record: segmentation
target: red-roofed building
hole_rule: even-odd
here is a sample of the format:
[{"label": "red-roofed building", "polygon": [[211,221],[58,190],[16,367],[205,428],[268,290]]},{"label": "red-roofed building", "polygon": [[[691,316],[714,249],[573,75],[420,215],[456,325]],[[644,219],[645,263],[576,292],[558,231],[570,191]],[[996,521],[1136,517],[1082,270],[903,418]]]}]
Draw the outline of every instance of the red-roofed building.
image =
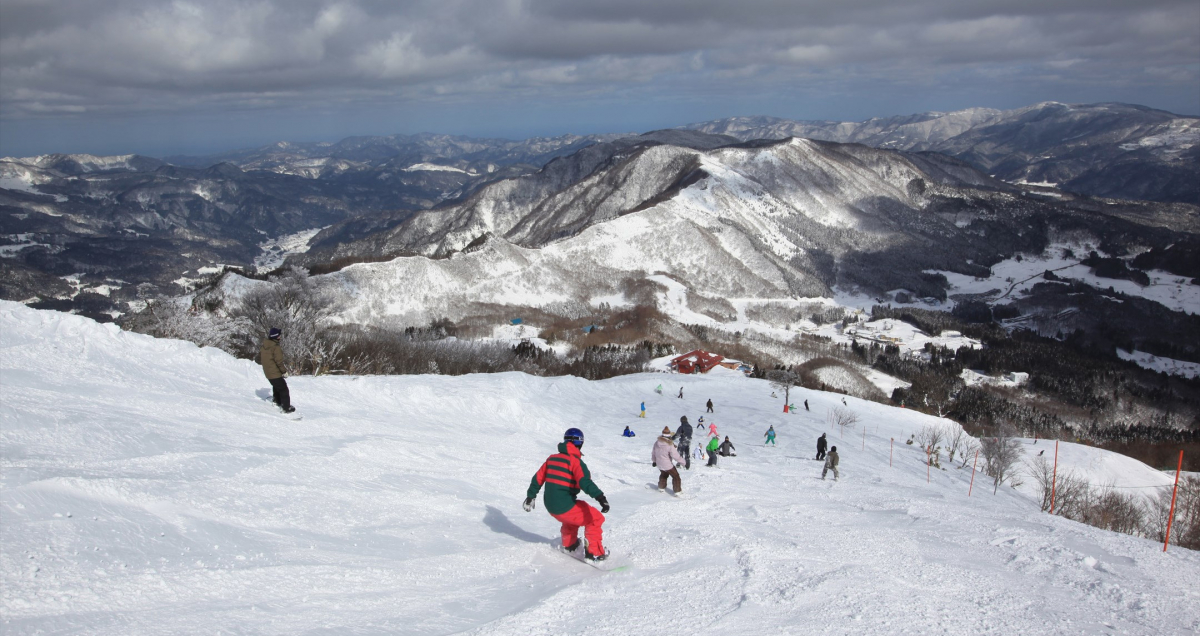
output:
[{"label": "red-roofed building", "polygon": [[706,373],[719,364],[724,359],[722,356],[700,350],[693,351],[675,358],[671,361],[669,366],[674,369],[679,373],[691,374],[692,373]]}]

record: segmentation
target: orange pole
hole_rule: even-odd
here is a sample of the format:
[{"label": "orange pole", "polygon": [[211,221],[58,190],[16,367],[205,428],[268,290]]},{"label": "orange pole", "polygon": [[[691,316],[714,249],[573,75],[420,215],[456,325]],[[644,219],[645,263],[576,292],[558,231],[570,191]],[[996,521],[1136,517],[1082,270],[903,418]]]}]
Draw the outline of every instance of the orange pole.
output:
[{"label": "orange pole", "polygon": [[968,496],[970,497],[973,489],[973,482],[976,470],[977,463],[978,457],[978,451],[977,451],[974,458],[972,474],[970,483]]},{"label": "orange pole", "polygon": [[892,458],[894,446],[894,438],[891,438],[891,441],[889,449],[889,467],[892,467]]},{"label": "orange pole", "polygon": [[1179,476],[1181,469],[1184,450],[1180,450],[1180,452],[1175,480],[1175,484],[1173,490],[1171,503],[1166,532],[1166,536],[1164,542],[1164,547],[1163,551],[1166,552],[1169,543],[1170,531],[1173,519],[1176,496]]},{"label": "orange pole", "polygon": [[1056,440],[1055,456],[1052,480],[1052,493],[1050,510],[1050,514],[1054,514],[1055,506],[1056,484],[1056,477],[1057,463],[1059,440]]}]

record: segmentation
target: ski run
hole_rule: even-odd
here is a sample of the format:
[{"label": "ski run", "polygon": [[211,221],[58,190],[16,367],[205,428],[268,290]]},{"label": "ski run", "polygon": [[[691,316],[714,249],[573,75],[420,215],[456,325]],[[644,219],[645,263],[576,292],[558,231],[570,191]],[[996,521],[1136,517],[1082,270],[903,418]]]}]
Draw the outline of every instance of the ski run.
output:
[{"label": "ski run", "polygon": [[[842,396],[801,390],[812,410],[785,415],[766,382],[729,374],[682,376],[649,373],[593,382],[571,377],[540,378],[515,373],[464,376],[294,377],[288,382],[302,421],[289,420],[263,400],[270,390],[257,364],[185,342],[153,339],[79,317],[0,304],[0,510],[3,634],[653,634],[1195,634],[1200,632],[1200,554],[1043,514],[1031,492],[993,484],[978,473],[969,498],[970,468],[926,471],[923,452],[902,442],[926,424],[955,425],[915,412],[848,398],[847,405],[862,421],[843,433],[824,424],[830,408],[842,407]],[[560,527],[540,505],[528,514],[520,507],[531,477],[571,426],[585,431],[584,460],[611,504],[603,543],[631,566],[607,573],[577,562],[550,546]],[[677,426],[681,415],[714,422],[739,455],[682,471],[684,499],[658,493],[649,451],[659,431]],[[1135,461],[1083,446],[1063,444],[1060,469],[1126,486],[1157,486],[1172,479]],[[821,481],[814,442],[822,431],[839,450],[841,479]],[[779,446],[763,447],[764,432],[774,425]],[[638,436],[620,436],[627,424]]]}]

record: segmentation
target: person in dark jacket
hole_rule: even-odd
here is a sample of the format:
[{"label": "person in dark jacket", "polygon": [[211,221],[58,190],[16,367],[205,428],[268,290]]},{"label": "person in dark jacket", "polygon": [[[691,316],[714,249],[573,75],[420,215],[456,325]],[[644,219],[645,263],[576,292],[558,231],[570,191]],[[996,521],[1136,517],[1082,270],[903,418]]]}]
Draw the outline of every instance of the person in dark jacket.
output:
[{"label": "person in dark jacket", "polygon": [[622,436],[627,437],[635,437],[635,433],[628,427],[630,426],[626,426],[622,434]]},{"label": "person in dark jacket", "polygon": [[719,447],[719,451],[718,451],[721,456],[736,456],[735,449],[727,435]]},{"label": "person in dark jacket", "polygon": [[282,335],[281,330],[277,328],[271,328],[268,333],[268,337],[263,341],[260,351],[260,361],[266,377],[272,386],[273,400],[278,407],[286,413],[294,412],[295,408],[290,404],[290,393],[284,377],[284,356],[279,341]]},{"label": "person in dark jacket", "polygon": [[676,441],[678,445],[677,448],[679,455],[685,459],[685,469],[690,469],[690,447],[693,430],[686,417],[681,415],[680,425],[672,437],[672,441]]},{"label": "person in dark jacket", "polygon": [[[579,527],[584,526],[587,543],[587,551],[585,558],[595,561],[603,560],[609,556],[603,545],[602,526],[605,520],[603,513],[607,513],[610,507],[604,494],[592,480],[588,468],[581,458],[581,449],[584,439],[582,431],[576,428],[566,430],[563,442],[558,445],[557,453],[549,456],[532,478],[523,507],[526,512],[534,510],[534,500],[544,483],[546,489],[543,500],[547,511],[562,524],[561,528],[562,544],[569,551],[577,550],[581,543],[578,536]],[[580,490],[591,496],[601,505],[600,511],[576,498]]]},{"label": "person in dark jacket", "polygon": [[826,434],[823,432],[817,441],[817,449],[816,460],[821,460],[825,458],[826,454],[827,443]]},{"label": "person in dark jacket", "polygon": [[711,399],[708,399],[706,404],[708,413],[713,413],[713,403]]}]

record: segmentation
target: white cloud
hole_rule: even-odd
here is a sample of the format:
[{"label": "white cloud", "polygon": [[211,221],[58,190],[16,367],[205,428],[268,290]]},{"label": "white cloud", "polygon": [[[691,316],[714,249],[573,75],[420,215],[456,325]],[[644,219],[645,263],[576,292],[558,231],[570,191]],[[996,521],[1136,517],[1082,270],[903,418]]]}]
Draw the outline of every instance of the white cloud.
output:
[{"label": "white cloud", "polygon": [[1002,91],[998,78],[1022,88],[1051,68],[1064,80],[1096,88],[1140,82],[1159,89],[1180,91],[1179,82],[1195,81],[1200,45],[1194,0],[1062,0],[1054,3],[995,0],[828,3],[823,0],[746,0],[736,3],[713,0],[615,0],[587,3],[547,0],[423,0],[401,3],[362,0],[222,0],[159,2],[143,0],[29,2],[6,0],[0,27],[0,116],[7,120],[84,110],[127,113],[237,107],[351,105],[360,99],[409,103],[437,95],[479,99],[481,104],[519,89],[522,95],[552,99],[598,90],[678,91],[689,95],[700,89],[739,96],[809,82],[812,73],[832,73],[845,91],[875,91],[880,83],[967,86],[972,80],[979,91]]}]

